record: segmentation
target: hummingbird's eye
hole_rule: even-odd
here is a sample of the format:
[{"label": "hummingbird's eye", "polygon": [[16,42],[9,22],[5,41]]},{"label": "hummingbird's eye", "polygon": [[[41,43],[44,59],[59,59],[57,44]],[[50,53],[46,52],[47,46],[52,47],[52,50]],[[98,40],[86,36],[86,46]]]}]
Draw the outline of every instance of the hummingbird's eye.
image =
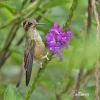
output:
[{"label": "hummingbird's eye", "polygon": [[31,26],[33,24],[29,22],[28,21],[28,26]]}]

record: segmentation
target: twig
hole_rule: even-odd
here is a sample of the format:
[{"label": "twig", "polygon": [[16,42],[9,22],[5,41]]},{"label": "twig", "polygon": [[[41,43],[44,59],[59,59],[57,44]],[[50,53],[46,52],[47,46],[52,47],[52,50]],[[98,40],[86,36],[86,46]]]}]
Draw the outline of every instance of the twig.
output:
[{"label": "twig", "polygon": [[[3,60],[1,66],[3,65],[6,60],[6,59],[13,53],[8,51]],[[16,46],[20,45],[24,38],[24,36],[22,36],[16,44]]]},{"label": "twig", "polygon": [[16,44],[16,46],[20,45],[23,40],[25,35],[23,35]]},{"label": "twig", "polygon": [[86,74],[84,75],[82,80],[86,80],[85,81],[83,85],[85,87],[87,84],[89,80],[90,79],[93,72],[93,70],[87,70]]},{"label": "twig", "polygon": [[80,87],[81,79],[82,81],[83,71],[84,65],[85,63],[83,59],[83,62],[82,62],[80,70],[78,76],[77,82],[75,87],[75,91],[73,98],[73,100],[77,100],[77,96],[75,96],[76,93],[78,93]]},{"label": "twig", "polygon": [[[31,12],[29,8],[29,12],[28,10],[27,15],[26,13],[24,17],[23,15],[23,19],[28,18],[26,17],[32,16],[34,12],[38,9],[40,4],[41,4],[42,0],[37,0],[35,5],[33,6],[34,8],[34,10],[31,10]],[[34,1],[33,5],[35,3]],[[34,6],[35,6],[36,7],[34,7]],[[31,9],[32,9],[32,8],[31,7]]]},{"label": "twig", "polygon": [[96,58],[95,71],[95,100],[99,100],[99,41],[100,37],[99,39],[100,33],[100,29],[99,18],[96,8],[95,0],[92,0],[93,9],[95,18],[97,23],[97,28],[96,41]]},{"label": "twig", "polygon": [[[40,20],[42,16],[38,16],[36,19],[36,21],[39,21]],[[43,14],[47,11],[45,10],[41,13]]]},{"label": "twig", "polygon": [[97,58],[95,68],[95,100],[99,100],[99,68],[98,70],[99,62]]},{"label": "twig", "polygon": [[[11,44],[11,43],[15,36],[17,31],[19,27],[19,25],[17,26],[15,24],[17,23],[15,23],[12,27],[15,27],[13,29],[11,28],[11,29],[7,37],[9,37],[9,38],[7,38],[4,45],[4,47],[0,53],[0,68],[4,62],[4,60],[6,58],[6,55],[8,51]],[[10,35],[11,34],[11,35]],[[10,36],[10,37],[9,36]]]},{"label": "twig", "polygon": [[23,0],[22,4],[22,8],[24,8],[24,7],[27,2],[27,0]]},{"label": "twig", "polygon": [[92,75],[91,74],[86,77],[88,78],[86,78],[83,86],[86,87],[88,83],[91,78]]},{"label": "twig", "polygon": [[91,21],[92,17],[92,4],[91,0],[88,0],[88,14],[87,27],[87,34],[91,33],[89,32],[91,27],[91,25],[92,19]]}]

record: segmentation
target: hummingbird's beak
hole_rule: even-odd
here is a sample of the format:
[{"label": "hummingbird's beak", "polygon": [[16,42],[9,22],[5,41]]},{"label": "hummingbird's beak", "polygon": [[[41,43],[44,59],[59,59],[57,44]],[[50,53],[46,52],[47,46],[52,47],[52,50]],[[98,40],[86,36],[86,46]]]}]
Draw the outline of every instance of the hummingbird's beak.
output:
[{"label": "hummingbird's beak", "polygon": [[45,25],[45,23],[36,23],[36,25]]}]

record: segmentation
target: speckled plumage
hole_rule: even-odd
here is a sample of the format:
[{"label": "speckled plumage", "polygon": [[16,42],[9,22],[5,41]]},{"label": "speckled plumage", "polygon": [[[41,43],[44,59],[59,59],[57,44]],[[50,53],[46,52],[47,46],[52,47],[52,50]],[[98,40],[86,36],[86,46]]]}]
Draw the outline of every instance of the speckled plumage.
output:
[{"label": "speckled plumage", "polygon": [[34,56],[34,60],[37,60],[35,61],[42,59],[44,53],[45,47],[43,42],[37,30],[35,29],[37,28],[29,28],[27,32],[26,30],[26,38],[28,43],[28,40],[33,40],[35,42],[35,46],[33,48]]}]

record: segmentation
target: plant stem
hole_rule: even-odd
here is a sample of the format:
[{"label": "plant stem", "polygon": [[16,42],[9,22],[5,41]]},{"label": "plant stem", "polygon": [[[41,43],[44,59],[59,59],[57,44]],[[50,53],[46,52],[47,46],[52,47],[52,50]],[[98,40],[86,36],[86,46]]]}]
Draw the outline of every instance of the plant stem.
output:
[{"label": "plant stem", "polygon": [[78,4],[78,0],[73,0],[72,5],[69,11],[69,13],[67,17],[67,19],[65,23],[64,25],[63,23],[63,31],[67,31],[70,24],[73,16],[74,14],[74,12]]},{"label": "plant stem", "polygon": [[96,40],[96,58],[95,71],[95,100],[99,100],[99,64],[100,66],[99,59],[99,41],[100,37],[99,39],[100,35],[100,28],[99,17],[98,13],[96,9],[96,4],[95,0],[92,0],[93,9],[95,18],[97,23],[97,27]]}]

